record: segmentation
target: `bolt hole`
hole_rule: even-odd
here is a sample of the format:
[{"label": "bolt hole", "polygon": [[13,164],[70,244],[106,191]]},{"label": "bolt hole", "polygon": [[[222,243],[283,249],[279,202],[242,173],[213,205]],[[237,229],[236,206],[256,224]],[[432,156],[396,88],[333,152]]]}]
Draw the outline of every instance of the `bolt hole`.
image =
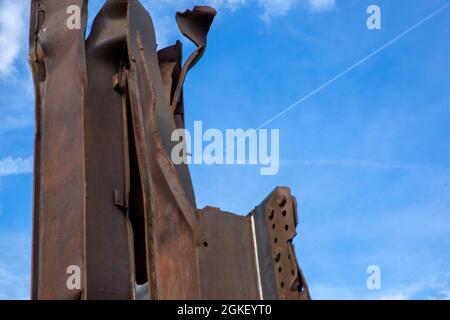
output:
[{"label": "bolt hole", "polygon": [[278,239],[276,237],[274,240],[274,243],[277,243],[278,241]]},{"label": "bolt hole", "polygon": [[282,267],[279,267],[278,270],[280,274],[282,271]]},{"label": "bolt hole", "polygon": [[282,212],[283,217],[286,217],[287,213],[286,209],[285,211],[284,209]]},{"label": "bolt hole", "polygon": [[293,270],[291,270],[291,274],[294,276],[295,275],[295,271]]},{"label": "bolt hole", "polygon": [[278,262],[279,262],[281,258],[281,254],[279,252],[275,258],[275,261]]},{"label": "bolt hole", "polygon": [[288,254],[288,260],[292,259],[291,258],[291,256],[292,255]]},{"label": "bolt hole", "polygon": [[283,198],[279,205],[280,207],[284,207],[285,206],[287,202],[286,198]]},{"label": "bolt hole", "polygon": [[270,213],[269,218],[271,221],[273,219],[275,214],[275,210],[273,208]]},{"label": "bolt hole", "polygon": [[289,227],[288,225],[285,225],[285,230],[288,231]]},{"label": "bolt hole", "polygon": [[281,288],[284,288],[284,282],[281,282],[280,286],[281,284]]},{"label": "bolt hole", "polygon": [[209,245],[207,241],[205,241],[204,240],[203,245],[205,248],[209,246],[207,245]]},{"label": "bolt hole", "polygon": [[272,227],[272,229],[275,229],[275,224],[273,224]]}]

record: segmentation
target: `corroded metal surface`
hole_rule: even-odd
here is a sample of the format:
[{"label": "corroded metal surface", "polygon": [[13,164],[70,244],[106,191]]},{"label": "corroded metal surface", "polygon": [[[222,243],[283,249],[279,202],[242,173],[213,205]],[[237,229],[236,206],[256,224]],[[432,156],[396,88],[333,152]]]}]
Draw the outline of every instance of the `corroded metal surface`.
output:
[{"label": "corroded metal surface", "polygon": [[292,197],[288,188],[276,188],[268,197],[247,216],[238,216],[227,212],[223,212],[216,208],[208,207],[200,211],[200,219],[202,230],[202,245],[199,250],[202,297],[206,299],[225,299],[304,300],[310,297],[308,288],[305,279],[297,261],[292,241],[296,234],[297,219],[296,198]]},{"label": "corroded metal surface", "polygon": [[[170,138],[175,129],[184,127],[183,85],[188,72],[199,60],[205,51],[208,33],[217,11],[209,7],[200,6],[175,16],[181,32],[192,41],[197,47],[182,66],[182,42],[158,51],[151,17],[138,0],[108,0],[94,21],[89,38],[85,40],[87,13],[87,0],[32,0],[30,43],[30,59],[36,91],[36,122],[32,299],[302,299],[310,298],[305,281],[296,261],[292,244],[297,222],[295,200],[286,188],[278,188],[246,218],[211,208],[197,210],[192,183],[187,164],[174,165],[169,156],[175,144]],[[67,6],[81,7],[81,29],[72,30],[66,27]],[[81,271],[81,286],[75,289],[67,286],[67,269],[76,265]]]},{"label": "corroded metal surface", "polygon": [[[85,181],[83,114],[86,97],[86,72],[84,35],[87,16],[87,0],[40,0],[32,1],[31,12],[30,43],[30,62],[34,76],[36,103],[35,174],[34,178],[33,261],[32,298],[40,298],[79,299],[81,290],[66,290],[66,268],[71,265],[84,266],[84,221],[86,196]],[[81,18],[82,28],[69,33],[64,31],[66,23],[66,8],[73,4],[78,5],[82,11]]]},{"label": "corroded metal surface", "polygon": [[255,223],[255,232],[259,256],[260,274],[264,299],[309,299],[310,295],[305,278],[297,260],[293,244],[293,240],[297,233],[296,228],[298,223],[297,204],[295,197],[292,196],[289,189],[281,187],[274,190],[268,198],[251,213]]},{"label": "corroded metal surface", "polygon": [[258,278],[258,274],[256,266],[256,258],[253,246],[252,228],[248,217],[237,216],[231,213],[223,212],[216,208],[208,207],[200,211],[200,218],[202,229],[202,244],[199,248],[199,255],[202,293],[202,297],[206,299],[259,299]]}]

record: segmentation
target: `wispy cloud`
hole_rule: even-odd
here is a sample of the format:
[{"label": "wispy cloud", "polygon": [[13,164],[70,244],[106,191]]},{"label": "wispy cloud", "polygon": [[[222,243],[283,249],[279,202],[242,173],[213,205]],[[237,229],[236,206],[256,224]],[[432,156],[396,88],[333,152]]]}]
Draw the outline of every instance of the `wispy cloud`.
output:
[{"label": "wispy cloud", "polygon": [[[363,214],[356,215],[352,213],[346,216],[338,208],[332,220],[320,219],[320,224],[326,227],[315,227],[304,230],[304,240],[314,244],[315,256],[305,253],[309,260],[316,259],[312,268],[318,275],[319,286],[314,286],[314,279],[311,280],[311,289],[314,298],[349,299],[403,300],[418,299],[448,299],[450,291],[450,275],[446,268],[448,264],[438,248],[448,246],[448,237],[450,226],[447,217],[449,199],[448,191],[436,186],[436,193],[433,188],[428,191],[433,193],[433,199],[414,199],[404,207],[372,208],[366,205],[362,210]],[[372,264],[378,264],[382,269],[382,290],[368,290],[365,285],[366,278],[365,267]],[[341,283],[336,283],[336,279],[327,274],[339,274],[339,271],[347,273]],[[351,199],[361,197],[358,192],[345,199],[350,203]],[[329,253],[328,248],[341,248],[335,254]],[[383,202],[385,197],[380,190],[378,201]],[[327,267],[318,271],[318,262]],[[345,271],[341,270],[341,263],[345,264]],[[304,218],[311,221],[313,217],[309,216]],[[405,186],[405,181],[398,185]],[[351,211],[351,207],[344,209]]]},{"label": "wispy cloud", "polygon": [[2,289],[0,293],[0,299],[24,299],[28,298],[24,294],[24,288],[26,288],[27,284],[23,277],[13,273],[10,267],[4,264],[0,264],[0,288]]},{"label": "wispy cloud", "polygon": [[291,165],[314,166],[320,167],[327,166],[354,167],[359,167],[364,168],[386,170],[415,170],[421,167],[406,164],[386,163],[367,160],[349,159],[327,159],[309,160],[291,159],[289,160],[280,161],[282,165]]},{"label": "wispy cloud", "polygon": [[408,300],[408,296],[407,298],[403,293],[396,293],[398,294],[386,295],[381,296],[379,300]]},{"label": "wispy cloud", "polygon": [[18,157],[19,158],[7,157],[7,158],[0,160],[0,176],[4,176],[21,174],[32,173],[33,171],[33,157],[24,158]]},{"label": "wispy cloud", "polygon": [[[2,121],[0,121],[0,141],[4,138],[3,133],[12,130],[30,128],[33,123],[33,113],[32,109],[33,89],[31,78],[27,68],[27,55],[26,53],[28,44],[27,37],[28,32],[29,10],[30,1],[0,0],[0,82],[2,86],[2,101],[0,101],[0,109],[2,116]],[[3,167],[0,167],[0,176],[3,175]],[[25,74],[22,70],[26,70]]]},{"label": "wispy cloud", "polygon": [[0,252],[2,253],[0,256],[0,300],[7,299],[24,300],[29,299],[30,277],[31,242],[30,234],[5,232],[3,229],[2,234],[0,234]]},{"label": "wispy cloud", "polygon": [[450,300],[450,288],[448,287],[448,283],[449,275],[440,274],[442,275],[435,275],[430,278],[426,281],[420,281],[416,283],[411,284],[391,290],[391,292],[396,292],[393,290],[397,290],[397,293],[392,293],[380,296],[379,300],[414,300],[418,299],[435,300]]},{"label": "wispy cloud", "polygon": [[450,288],[447,288],[441,291],[443,301],[444,300],[450,300]]},{"label": "wispy cloud", "polygon": [[260,17],[263,21],[268,22],[275,18],[280,17],[285,15],[293,9],[296,5],[301,4],[305,4],[309,8],[311,12],[315,12],[317,13],[332,10],[336,5],[336,0],[273,0],[258,0],[259,5],[263,8],[263,14],[260,15]]},{"label": "wispy cloud", "polygon": [[274,18],[285,15],[286,14],[291,10],[293,6],[296,2],[295,0],[260,0],[258,1],[263,10],[263,14],[260,15],[261,19],[266,22],[268,22]]},{"label": "wispy cloud", "polygon": [[336,1],[334,0],[307,0],[311,10],[320,12],[323,11],[328,11],[334,8],[336,4]]},{"label": "wispy cloud", "polygon": [[424,280],[419,280],[415,283],[409,283],[404,285],[394,286],[387,289],[375,290],[370,290],[361,285],[350,285],[344,281],[337,283],[311,283],[310,288],[313,299],[320,300],[328,299],[349,300],[437,300],[450,300],[450,289],[447,284],[448,276],[442,275],[428,277]]},{"label": "wispy cloud", "polygon": [[27,10],[29,1],[3,0],[0,4],[0,47],[2,48],[0,52],[0,77],[7,76],[11,74],[15,69],[14,64],[22,50],[26,47],[26,25]]},{"label": "wispy cloud", "polygon": [[[317,13],[330,10],[334,8],[336,4],[335,0],[206,0],[202,4],[210,5],[219,10],[219,14],[234,12],[239,9],[244,8],[249,8],[259,15],[260,19],[266,23],[270,22],[274,19],[281,17],[287,14],[296,7],[303,8],[309,8],[311,12]],[[156,28],[159,43],[166,46],[178,32],[175,25],[174,16],[175,11],[179,10],[183,11],[195,5],[199,5],[197,1],[189,0],[170,0],[156,1],[142,0],[143,4],[148,8],[152,15]]]},{"label": "wispy cloud", "polygon": [[[0,46],[2,49],[0,53],[0,77],[8,76],[16,70],[15,63],[19,55],[26,47],[27,24],[29,9],[29,1],[2,0],[0,4]],[[263,21],[268,21],[286,14],[298,4],[306,4],[314,12],[320,12],[329,10],[334,8],[336,4],[335,0],[207,0],[205,3],[213,6],[220,10],[227,10],[234,11],[245,6],[254,6],[256,10],[262,10],[260,16]],[[143,2],[151,11],[156,24],[161,24],[167,27],[167,21],[169,17],[172,18],[175,10],[182,10],[192,6],[198,4],[196,1],[188,0],[173,0],[153,1],[143,0]],[[165,43],[169,32],[166,27],[159,31],[160,35],[160,41]]]}]

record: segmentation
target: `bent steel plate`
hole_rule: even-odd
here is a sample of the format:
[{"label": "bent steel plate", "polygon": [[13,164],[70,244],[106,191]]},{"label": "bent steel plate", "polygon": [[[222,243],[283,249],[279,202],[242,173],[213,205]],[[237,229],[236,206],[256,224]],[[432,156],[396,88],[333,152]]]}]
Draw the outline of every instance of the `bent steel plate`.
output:
[{"label": "bent steel plate", "polygon": [[291,196],[289,188],[280,188],[276,189],[257,207],[248,215],[244,217],[221,211],[216,208],[208,207],[200,211],[200,219],[202,230],[202,244],[200,251],[200,266],[202,297],[206,299],[262,299],[266,300],[283,299],[303,300],[310,299],[308,288],[294,252],[292,241],[296,234],[297,217],[296,200]]},{"label": "bent steel plate", "polygon": [[[298,266],[292,243],[297,223],[296,203],[288,188],[278,188],[246,218],[209,207],[197,212],[194,192],[188,167],[184,164],[176,165],[170,159],[171,151],[177,142],[170,140],[173,130],[184,127],[183,85],[188,72],[204,54],[209,30],[216,13],[211,7],[199,6],[175,16],[179,28],[197,47],[182,66],[182,43],[157,51],[154,27],[150,16],[138,0],[107,0],[95,19],[88,40],[84,40],[87,1],[32,0],[32,13],[30,37],[30,59],[36,90],[36,133],[33,240],[33,299],[309,299],[309,293],[303,274]],[[78,5],[81,9],[81,30],[66,29],[66,10],[69,5]],[[80,272],[79,287],[70,283],[67,271],[76,266]]]}]

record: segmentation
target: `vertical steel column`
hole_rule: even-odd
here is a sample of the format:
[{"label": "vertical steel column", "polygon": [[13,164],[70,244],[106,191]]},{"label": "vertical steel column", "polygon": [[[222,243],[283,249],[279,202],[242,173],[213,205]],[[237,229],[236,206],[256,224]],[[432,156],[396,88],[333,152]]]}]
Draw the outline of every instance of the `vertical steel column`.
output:
[{"label": "vertical steel column", "polygon": [[[33,223],[33,256],[32,297],[36,299],[80,299],[81,290],[68,290],[66,283],[68,275],[66,273],[68,267],[73,265],[81,268],[83,279],[85,274],[84,243],[85,183],[83,113],[86,96],[86,71],[84,41],[87,13],[87,0],[32,0],[31,5],[30,36],[30,50],[29,59],[33,74],[36,96],[36,122]],[[73,30],[67,28],[67,7],[74,5],[81,9],[81,28]]]}]

